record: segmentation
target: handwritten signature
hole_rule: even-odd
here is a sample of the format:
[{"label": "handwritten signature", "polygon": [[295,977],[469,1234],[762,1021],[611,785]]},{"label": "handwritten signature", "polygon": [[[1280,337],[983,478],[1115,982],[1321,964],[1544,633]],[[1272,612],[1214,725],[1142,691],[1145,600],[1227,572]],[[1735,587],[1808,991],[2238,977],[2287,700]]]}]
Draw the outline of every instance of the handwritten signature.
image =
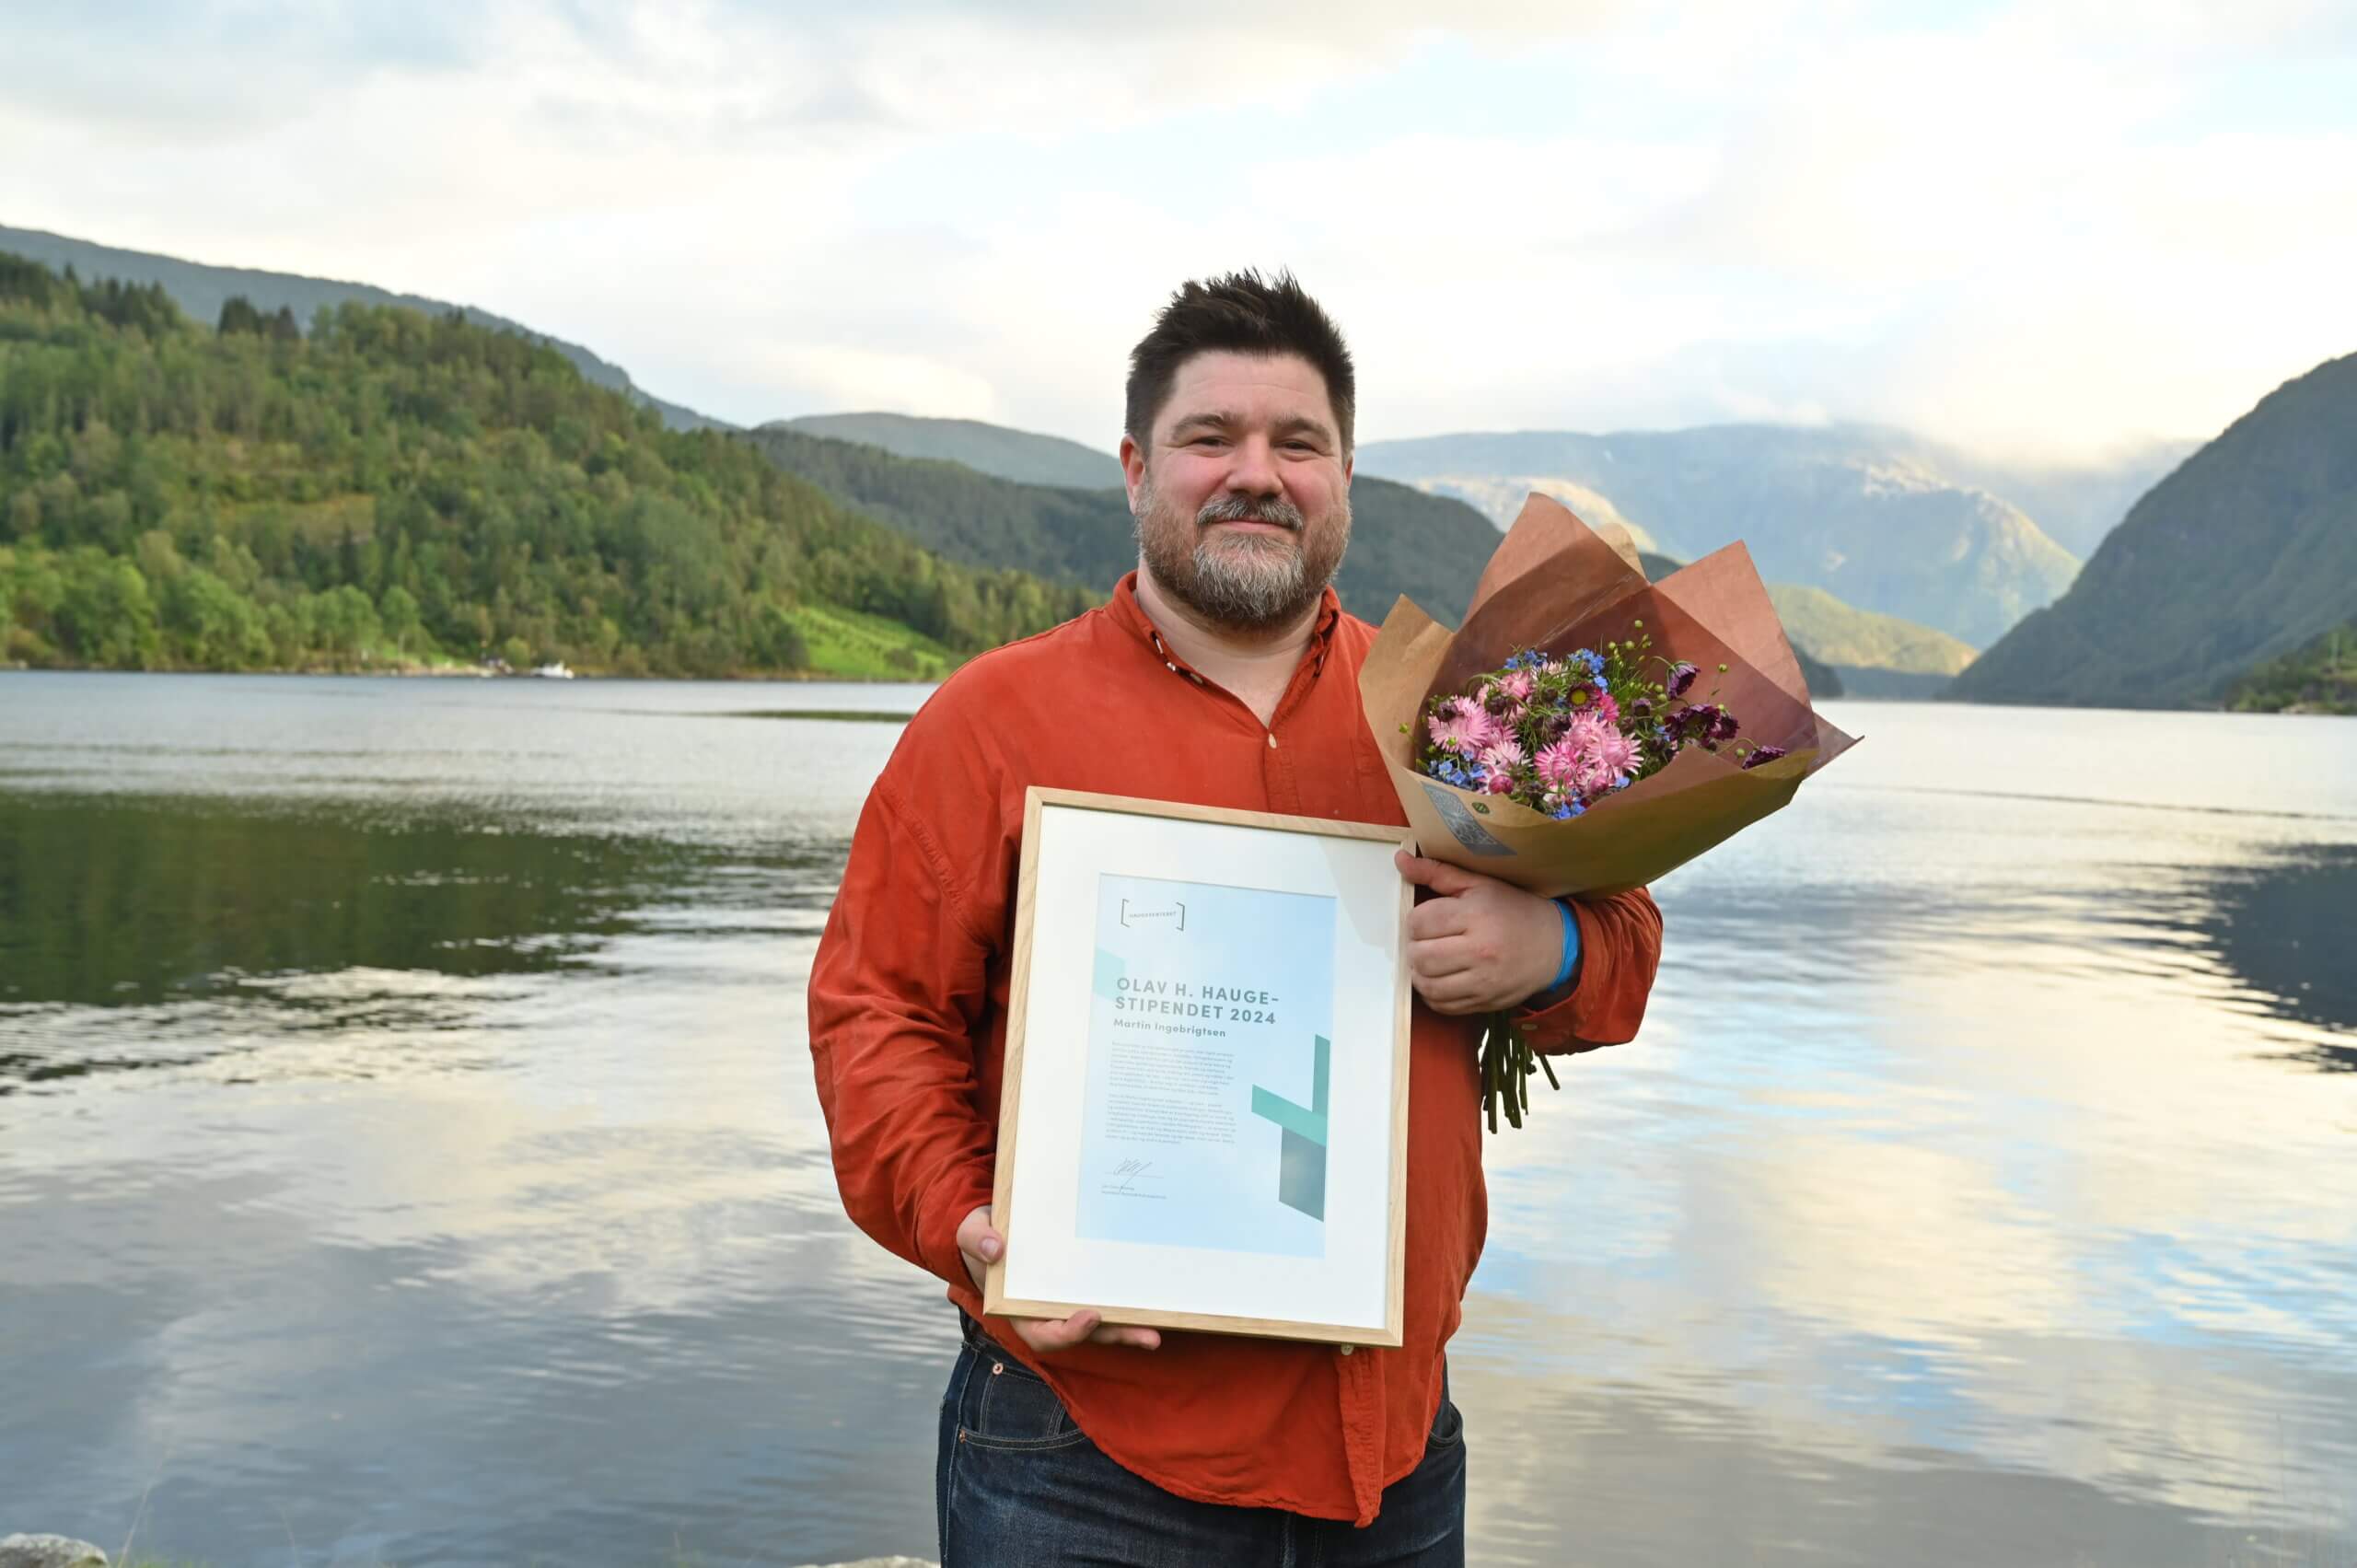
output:
[{"label": "handwritten signature", "polygon": [[1133,1191],[1138,1180],[1159,1180],[1158,1177],[1149,1177],[1146,1173],[1150,1170],[1152,1162],[1140,1159],[1130,1159],[1120,1162],[1113,1173],[1113,1186],[1109,1190],[1121,1191]]}]

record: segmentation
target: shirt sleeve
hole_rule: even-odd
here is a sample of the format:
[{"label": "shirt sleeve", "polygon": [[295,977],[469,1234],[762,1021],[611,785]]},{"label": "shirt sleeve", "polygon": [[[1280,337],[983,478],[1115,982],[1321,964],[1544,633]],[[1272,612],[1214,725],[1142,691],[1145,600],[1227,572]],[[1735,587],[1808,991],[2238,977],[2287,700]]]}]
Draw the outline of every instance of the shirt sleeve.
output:
[{"label": "shirt sleeve", "polygon": [[1566,900],[1578,926],[1581,949],[1576,975],[1564,991],[1539,993],[1516,1016],[1534,1051],[1545,1053],[1573,1053],[1631,1040],[1639,1030],[1657,969],[1661,947],[1662,923],[1659,909],[1644,889],[1597,898]]},{"label": "shirt sleeve", "polygon": [[854,833],[845,871],[813,964],[808,988],[809,1040],[840,1192],[852,1220],[888,1249],[965,1291],[973,1285],[956,1245],[956,1229],[967,1213],[992,1201],[994,1134],[981,1108],[980,1045],[988,1006],[988,965],[994,944],[970,918],[935,833],[897,795],[888,771],[872,790]]}]

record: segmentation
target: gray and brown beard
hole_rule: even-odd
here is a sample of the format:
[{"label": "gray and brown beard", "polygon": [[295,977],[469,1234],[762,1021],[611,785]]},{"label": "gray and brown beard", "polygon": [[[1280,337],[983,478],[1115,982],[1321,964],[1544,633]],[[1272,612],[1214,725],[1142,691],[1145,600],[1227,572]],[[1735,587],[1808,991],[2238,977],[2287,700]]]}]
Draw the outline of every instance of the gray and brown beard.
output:
[{"label": "gray and brown beard", "polygon": [[[1165,593],[1210,622],[1241,631],[1262,632],[1284,626],[1302,616],[1327,587],[1346,552],[1351,522],[1346,494],[1327,525],[1311,528],[1298,508],[1281,498],[1225,496],[1206,504],[1190,521],[1164,510],[1148,475],[1141,480],[1134,528],[1144,565]],[[1209,536],[1205,530],[1217,522],[1258,521],[1287,528],[1289,534]]]}]

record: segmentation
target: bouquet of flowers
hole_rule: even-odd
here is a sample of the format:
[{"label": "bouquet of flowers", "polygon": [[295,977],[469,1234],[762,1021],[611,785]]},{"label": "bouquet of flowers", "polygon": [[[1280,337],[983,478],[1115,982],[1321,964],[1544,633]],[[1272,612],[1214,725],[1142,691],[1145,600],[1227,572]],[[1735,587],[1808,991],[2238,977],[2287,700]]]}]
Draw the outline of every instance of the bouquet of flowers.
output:
[{"label": "bouquet of flowers", "polygon": [[1538,649],[1518,650],[1499,668],[1476,677],[1464,693],[1433,697],[1425,715],[1426,739],[1416,766],[1420,772],[1459,788],[1508,797],[1559,821],[1580,817],[1595,803],[1658,772],[1687,745],[1715,752],[1726,744],[1747,769],[1784,757],[1786,749],[1737,738],[1740,722],[1722,703],[1684,702],[1701,673],[1698,666],[1653,654],[1642,620],[1636,620],[1628,639],[1608,641],[1602,653],[1585,646],[1556,657]]},{"label": "bouquet of flowers", "polygon": [[[1453,633],[1403,597],[1387,619],[1360,672],[1363,707],[1422,854],[1550,896],[1613,892],[1648,884],[1786,804],[1805,779],[1855,742],[1817,714],[1765,588],[1739,541],[1650,584],[1625,541],[1610,543],[1550,498],[1534,494],[1486,566],[1462,625]],[[1532,1073],[1553,1074],[1505,1016],[1492,1017],[1482,1046],[1484,1101],[1494,1131],[1500,1108],[1518,1128]]]}]

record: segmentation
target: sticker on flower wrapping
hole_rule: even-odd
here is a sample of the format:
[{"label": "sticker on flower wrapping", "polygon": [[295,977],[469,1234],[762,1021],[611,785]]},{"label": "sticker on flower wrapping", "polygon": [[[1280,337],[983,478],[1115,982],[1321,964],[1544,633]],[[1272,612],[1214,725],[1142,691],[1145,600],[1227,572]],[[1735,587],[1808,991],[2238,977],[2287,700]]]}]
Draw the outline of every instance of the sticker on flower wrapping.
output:
[{"label": "sticker on flower wrapping", "polygon": [[1457,796],[1439,785],[1425,784],[1423,789],[1453,835],[1465,849],[1476,854],[1511,856],[1515,853],[1477,821]]}]

